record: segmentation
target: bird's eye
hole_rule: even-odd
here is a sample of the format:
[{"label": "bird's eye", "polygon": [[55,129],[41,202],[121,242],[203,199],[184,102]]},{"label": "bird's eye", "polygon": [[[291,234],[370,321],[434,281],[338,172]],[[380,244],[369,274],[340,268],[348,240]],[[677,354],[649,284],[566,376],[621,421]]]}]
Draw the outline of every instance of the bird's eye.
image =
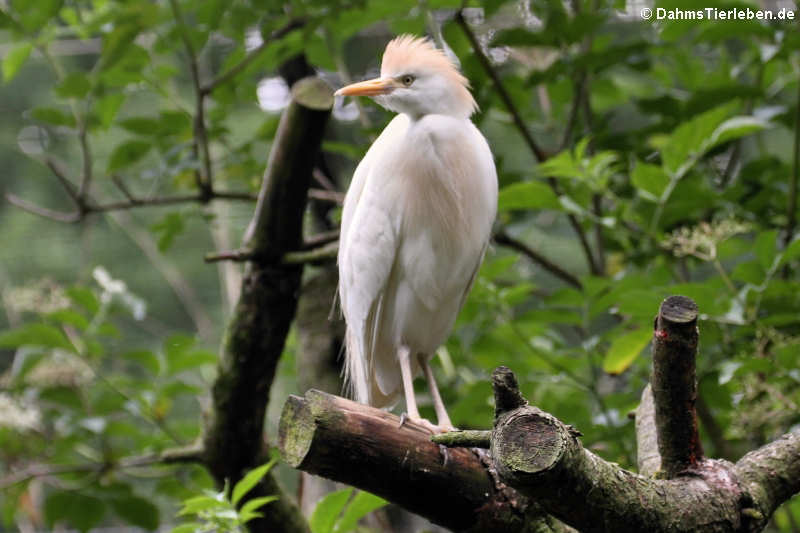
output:
[{"label": "bird's eye", "polygon": [[410,86],[415,80],[415,77],[409,74],[402,76],[401,81],[406,87]]}]

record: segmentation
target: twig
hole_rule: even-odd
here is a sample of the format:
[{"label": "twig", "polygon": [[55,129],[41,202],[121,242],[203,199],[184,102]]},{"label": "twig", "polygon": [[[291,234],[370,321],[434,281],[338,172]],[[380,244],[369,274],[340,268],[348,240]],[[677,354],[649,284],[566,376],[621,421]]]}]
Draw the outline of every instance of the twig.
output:
[{"label": "twig", "polygon": [[157,464],[170,464],[200,462],[202,461],[203,450],[196,446],[183,447],[167,449],[159,453],[125,458],[118,460],[109,460],[104,462],[72,465],[61,465],[35,464],[9,474],[0,479],[0,490],[4,490],[18,484],[35,478],[74,473],[89,472],[100,472],[109,471],[115,468],[132,468]]},{"label": "twig", "polygon": [[[482,66],[493,81],[496,89],[510,114],[515,125],[538,162],[542,162],[548,159],[549,155],[538,145],[525,125],[521,116],[504,86],[497,71],[493,68],[489,60],[483,52],[477,39],[463,17],[463,13],[460,9],[455,16],[455,20],[461,27],[470,42],[474,52]],[[588,240],[582,226],[574,214],[569,213],[567,216],[571,226],[578,236],[591,272],[595,274],[599,274]],[[547,182],[557,196],[561,197],[563,194],[555,178],[550,177]]]},{"label": "twig", "polygon": [[581,101],[583,100],[586,87],[587,75],[585,71],[580,77],[576,85],[572,103],[565,128],[563,137],[559,148],[559,152],[565,150],[571,143],[574,128],[577,122],[577,118],[581,108]]},{"label": "twig", "polygon": [[79,189],[78,194],[81,199],[85,199],[89,194],[90,189],[93,176],[92,169],[92,156],[88,138],[87,119],[83,116],[79,122],[79,131],[78,135],[81,153],[83,168],[82,176]]},{"label": "twig", "polygon": [[217,88],[233,79],[244,70],[260,55],[265,51],[269,44],[284,37],[291,32],[304,26],[307,22],[304,18],[291,20],[280,28],[271,33],[260,45],[249,52],[242,60],[227,71],[199,89],[201,94],[205,96],[211,93]]},{"label": "twig", "polygon": [[795,129],[793,153],[793,169],[788,198],[786,232],[784,235],[784,246],[791,242],[796,228],[797,218],[796,214],[797,208],[798,182],[800,179],[800,81],[799,79],[796,105],[795,120]]},{"label": "twig", "polygon": [[301,249],[306,249],[315,248],[332,242],[338,240],[340,233],[340,229],[335,229],[333,230],[317,233],[309,237],[304,239]]},{"label": "twig", "polygon": [[602,215],[602,195],[599,193],[593,193],[592,200],[593,212],[597,220],[594,222],[595,238],[597,248],[596,261],[596,266],[599,274],[604,275],[606,270],[605,247],[603,233],[603,227],[601,223]]},{"label": "twig", "polygon": [[124,183],[122,179],[117,175],[115,174],[110,177],[112,181],[115,185],[131,203],[136,202],[136,199]]},{"label": "twig", "polygon": [[337,242],[331,242],[323,246],[304,251],[295,251],[286,253],[283,257],[283,264],[291,264],[312,263],[334,259],[338,252],[339,243]]},{"label": "twig", "polygon": [[497,244],[508,247],[523,254],[549,272],[576,288],[582,291],[583,286],[578,278],[543,256],[524,243],[508,235],[505,231],[501,230],[494,235],[494,239]]},{"label": "twig", "polygon": [[168,0],[179,27],[179,32],[189,59],[189,67],[193,85],[195,90],[194,142],[194,155],[200,158],[202,163],[202,172],[196,169],[195,176],[198,187],[204,195],[204,202],[208,200],[213,190],[211,174],[211,163],[204,117],[204,106],[205,94],[202,90],[199,72],[199,66],[197,56],[186,29],[186,24],[179,6],[177,0]]},{"label": "twig", "polygon": [[[37,206],[10,193],[5,194],[6,199],[14,205],[39,216],[61,222],[73,223],[82,221],[88,214],[126,210],[140,207],[173,205],[183,203],[204,203],[216,199],[256,202],[257,197],[249,193],[233,191],[229,192],[221,191],[212,191],[209,196],[202,194],[193,194],[144,198],[135,197],[125,186],[119,178],[112,177],[117,187],[121,189],[128,200],[103,204],[92,204],[89,197],[84,198],[74,197],[77,207],[76,211],[69,213],[64,213]],[[72,184],[68,181],[64,182],[63,173],[60,177],[66,188]]]},{"label": "twig", "polygon": [[241,250],[234,250],[205,254],[204,261],[208,263],[212,263],[222,261],[232,261],[239,262],[248,261],[254,258],[255,256],[252,250],[243,249]]},{"label": "twig", "polygon": [[312,176],[317,183],[326,190],[331,191],[337,191],[337,187],[335,185],[325,174],[321,169],[317,167],[313,170]]},{"label": "twig", "polygon": [[462,10],[458,10],[455,15],[455,20],[461,27],[469,41],[476,56],[484,69],[491,78],[500,97],[512,117],[513,122],[522,135],[525,142],[538,161],[543,162],[548,158],[548,154],[542,149],[534,139],[528,130],[519,112],[513,102],[508,92],[502,82],[499,75],[492,66],[489,60],[483,52],[479,42],[464,18]]},{"label": "twig", "polygon": [[52,210],[30,203],[11,193],[5,193],[6,200],[13,205],[23,210],[41,217],[64,223],[74,223],[79,222],[82,218],[81,214],[77,211],[68,213]]},{"label": "twig", "polygon": [[78,192],[73,184],[66,175],[65,171],[63,170],[55,159],[49,157],[44,160],[47,167],[49,168],[59,181],[67,193],[79,208],[82,203],[82,197]]},{"label": "twig", "polygon": [[308,197],[314,199],[334,203],[339,205],[343,205],[345,196],[345,194],[337,191],[318,189],[313,188],[309,190]]}]

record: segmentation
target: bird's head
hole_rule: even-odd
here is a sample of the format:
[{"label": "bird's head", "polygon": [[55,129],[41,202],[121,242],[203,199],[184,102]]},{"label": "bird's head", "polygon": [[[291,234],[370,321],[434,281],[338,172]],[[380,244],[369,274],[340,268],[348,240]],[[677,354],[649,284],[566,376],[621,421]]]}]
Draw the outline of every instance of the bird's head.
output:
[{"label": "bird's head", "polygon": [[441,114],[467,118],[478,108],[469,90],[469,83],[443,51],[436,48],[429,40],[408,35],[402,35],[389,42],[383,56],[380,77],[346,86],[337,91],[335,95],[372,96],[381,105],[393,111],[419,117],[429,114]]}]

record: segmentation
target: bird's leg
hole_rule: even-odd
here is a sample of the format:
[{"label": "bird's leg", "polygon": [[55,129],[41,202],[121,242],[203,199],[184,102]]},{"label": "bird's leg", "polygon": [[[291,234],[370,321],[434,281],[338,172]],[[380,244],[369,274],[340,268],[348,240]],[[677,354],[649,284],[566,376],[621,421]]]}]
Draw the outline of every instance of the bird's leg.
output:
[{"label": "bird's leg", "polygon": [[398,358],[400,366],[403,386],[406,404],[407,417],[416,422],[420,417],[415,398],[413,384],[413,377],[411,371],[411,354],[410,349],[406,346],[401,346],[398,351]]},{"label": "bird's leg", "polygon": [[418,357],[419,362],[423,369],[429,388],[437,417],[437,426],[441,432],[456,430],[451,422],[439,392],[431,367],[425,354],[420,354]]}]

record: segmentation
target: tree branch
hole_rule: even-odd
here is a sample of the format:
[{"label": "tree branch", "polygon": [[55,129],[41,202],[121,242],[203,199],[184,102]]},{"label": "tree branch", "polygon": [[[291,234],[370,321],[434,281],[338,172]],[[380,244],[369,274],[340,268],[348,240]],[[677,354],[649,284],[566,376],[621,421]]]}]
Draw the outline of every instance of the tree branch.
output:
[{"label": "tree branch", "polygon": [[64,223],[74,223],[79,222],[82,218],[79,212],[61,212],[38,206],[23,199],[11,193],[5,193],[6,200],[13,205],[28,212],[41,217]]},{"label": "tree branch", "polygon": [[499,75],[492,65],[487,56],[484,54],[479,42],[464,18],[462,10],[458,10],[455,15],[455,21],[461,27],[482,67],[491,78],[500,97],[511,116],[514,123],[522,136],[524,141],[539,163],[545,161],[549,156],[537,143],[527,128],[523,120],[510,95],[506,89]]},{"label": "tree branch", "polygon": [[653,347],[653,366],[651,382],[655,408],[655,418],[662,473],[669,479],[677,477],[688,469],[695,469],[703,457],[703,452],[699,437],[695,404],[697,393],[695,370],[695,361],[698,341],[697,320],[697,306],[691,299],[681,296],[671,296],[662,302],[655,324]]},{"label": "tree branch", "polygon": [[466,449],[452,449],[444,453],[431,440],[429,431],[407,420],[403,425],[398,417],[385,411],[311,389],[303,398],[291,396],[284,405],[279,432],[279,444],[284,458],[290,466],[358,487],[381,496],[442,526],[459,531],[472,531],[476,533],[538,531],[524,522],[530,520],[542,527],[541,531],[552,531],[545,517],[534,514],[528,501],[494,482],[478,454]]},{"label": "tree branch", "polygon": [[126,210],[143,207],[150,207],[174,205],[184,203],[204,203],[215,199],[235,201],[256,201],[257,197],[247,192],[227,191],[212,191],[209,195],[199,194],[191,194],[157,197],[142,198],[133,196],[120,179],[116,176],[113,181],[126,197],[127,201],[111,202],[103,204],[94,204],[89,197],[75,197],[78,208],[70,213],[60,212],[37,206],[10,193],[5,194],[7,201],[18,207],[37,215],[61,222],[73,223],[82,221],[86,216],[95,213],[99,213]]},{"label": "tree branch", "polygon": [[797,222],[797,209],[798,181],[800,181],[800,80],[798,80],[798,85],[795,115],[795,126],[793,150],[793,166],[788,197],[787,208],[787,219],[786,232],[784,235],[784,247],[793,239]]},{"label": "tree branch", "polygon": [[201,162],[201,170],[196,170],[195,175],[198,188],[205,199],[213,191],[211,165],[207,134],[205,125],[204,112],[205,94],[203,93],[200,79],[198,58],[189,36],[184,18],[177,0],[169,0],[173,15],[179,27],[178,30],[189,60],[189,68],[195,95],[194,136],[194,154]]},{"label": "tree branch", "polygon": [[[492,80],[501,99],[512,117],[512,120],[526,144],[538,162],[543,162],[549,158],[549,154],[540,147],[527,128],[519,112],[509,94],[505,88],[499,75],[483,52],[475,35],[470,28],[463,16],[462,10],[458,10],[455,16],[455,20],[461,27],[468,39],[475,54],[481,65]],[[567,215],[570,224],[580,240],[590,271],[594,274],[601,274],[596,264],[584,230],[579,221],[573,214],[569,213]],[[558,197],[564,196],[555,178],[550,177],[547,181],[551,188]]]},{"label": "tree branch", "polygon": [[519,394],[515,379],[508,369],[499,367],[493,377],[496,398],[511,398],[499,402],[491,438],[491,455],[501,480],[522,494],[535,501],[547,512],[584,532],[645,531],[663,533],[679,531],[712,532],[741,532],[762,530],[775,508],[800,490],[800,429],[768,445],[747,455],[734,466],[726,461],[704,460],[696,466],[691,475],[669,480],[659,480],[632,473],[602,459],[581,446],[576,429],[564,424],[553,416],[527,404]]},{"label": "tree branch", "polygon": [[764,517],[764,522],[775,510],[780,504],[800,492],[800,428],[795,430],[768,444],[747,454],[738,461],[734,470],[741,484],[749,494],[752,499],[752,503]]},{"label": "tree branch", "polygon": [[63,474],[87,472],[92,473],[109,471],[115,469],[122,469],[161,464],[193,463],[202,461],[202,450],[194,446],[189,447],[171,448],[158,453],[93,463],[69,465],[41,464],[34,464],[0,478],[0,491],[7,489],[17,484],[22,483],[38,477],[46,477]]},{"label": "tree branch", "polygon": [[543,256],[539,253],[524,243],[510,236],[504,230],[500,230],[494,236],[494,241],[499,245],[508,247],[524,255],[547,271],[576,288],[582,290],[582,284],[578,278],[561,267]]},{"label": "tree branch", "polygon": [[[224,337],[217,378],[212,389],[212,406],[204,438],[207,466],[219,485],[227,480],[234,484],[248,470],[258,465],[264,454],[263,424],[269,392],[288,331],[295,314],[303,265],[286,265],[280,260],[286,252],[297,249],[301,245],[303,216],[313,168],[333,102],[332,90],[319,78],[306,78],[293,85],[291,103],[282,116],[273,144],[254,215],[243,244],[254,253],[254,260],[248,263],[239,299]],[[279,501],[272,504],[269,513],[251,523],[251,531],[308,531],[308,527],[299,510],[284,493]],[[273,477],[269,475],[248,497],[257,497],[280,493]]]},{"label": "tree branch", "polygon": [[285,25],[271,33],[268,37],[263,40],[261,44],[246,54],[242,60],[227,71],[220,75],[210,82],[200,88],[201,95],[207,95],[211,93],[220,86],[225,84],[231,81],[243,71],[266,50],[271,43],[284,37],[293,31],[303,27],[307,22],[304,18],[290,20]]}]

